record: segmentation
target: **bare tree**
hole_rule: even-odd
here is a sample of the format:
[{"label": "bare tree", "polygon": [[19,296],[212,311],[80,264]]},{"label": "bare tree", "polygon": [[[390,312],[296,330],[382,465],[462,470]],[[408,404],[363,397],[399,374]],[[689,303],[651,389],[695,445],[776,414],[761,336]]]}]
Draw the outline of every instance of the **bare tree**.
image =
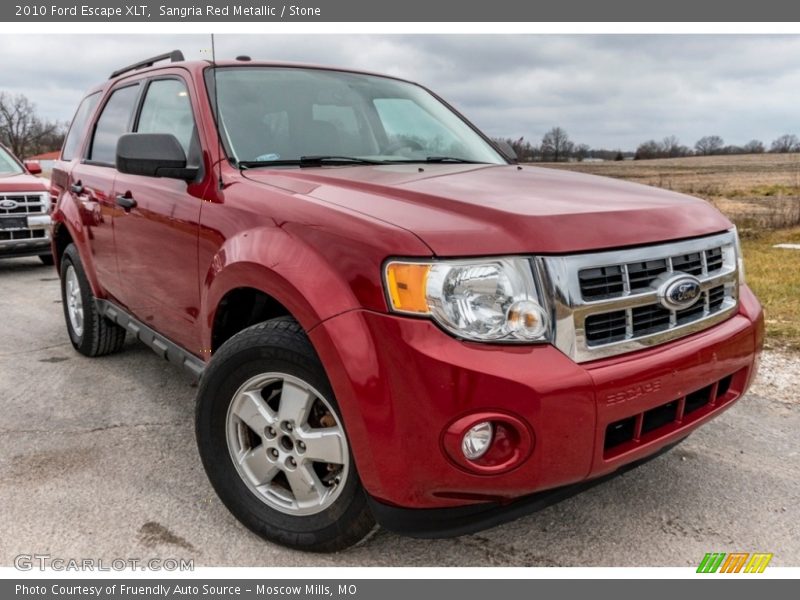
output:
[{"label": "bare tree", "polygon": [[759,140],[753,139],[743,146],[742,149],[744,153],[751,154],[765,153],[765,147],[763,143]]},{"label": "bare tree", "polygon": [[522,136],[518,138],[497,138],[495,141],[505,142],[509,144],[517,155],[518,162],[532,162],[537,159],[539,152],[539,148],[533,145]]},{"label": "bare tree", "polygon": [[60,123],[42,120],[36,113],[36,107],[27,97],[21,94],[13,96],[0,91],[0,141],[10,148],[13,153],[20,157],[25,157],[38,152],[57,149],[63,139],[64,128]]},{"label": "bare tree", "polygon": [[574,147],[573,155],[578,161],[582,161],[588,157],[591,151],[590,145],[585,144],[579,144]]},{"label": "bare tree", "polygon": [[663,148],[656,140],[649,140],[642,143],[637,147],[634,157],[635,160],[642,160],[660,158]]},{"label": "bare tree", "polygon": [[664,157],[674,158],[688,155],[689,149],[685,146],[681,145],[680,141],[677,136],[671,135],[664,138],[661,143],[661,146]]},{"label": "bare tree", "polygon": [[724,146],[724,141],[720,136],[714,135],[712,136],[705,136],[696,142],[695,149],[697,153],[705,156],[709,155],[718,154]]},{"label": "bare tree", "polygon": [[777,153],[781,153],[800,152],[800,141],[796,135],[792,134],[785,134],[773,141],[771,145],[770,152]]},{"label": "bare tree", "polygon": [[556,162],[567,160],[573,151],[574,145],[569,139],[567,132],[562,127],[554,127],[543,136],[541,146],[541,152],[544,160],[549,160]]}]

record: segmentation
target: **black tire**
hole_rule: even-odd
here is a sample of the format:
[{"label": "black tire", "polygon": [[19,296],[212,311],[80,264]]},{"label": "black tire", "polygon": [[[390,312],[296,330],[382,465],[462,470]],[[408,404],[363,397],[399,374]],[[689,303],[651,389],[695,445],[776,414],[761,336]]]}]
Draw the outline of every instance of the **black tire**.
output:
[{"label": "black tire", "polygon": [[53,266],[54,264],[54,259],[52,255],[53,254],[48,254],[44,255],[39,255],[39,258],[42,263],[47,266]]},{"label": "black tire", "polygon": [[341,415],[325,372],[311,344],[300,325],[292,318],[282,317],[249,327],[231,338],[216,352],[202,378],[197,398],[196,415],[196,439],[205,470],[218,496],[233,515],[249,529],[265,539],[299,550],[317,552],[334,552],[360,542],[377,526],[368,507],[366,494],[360,482],[350,450],[347,474],[339,494],[330,506],[313,515],[290,515],[271,507],[251,490],[237,471],[230,454],[226,434],[228,410],[236,393],[245,382],[263,373],[280,372],[302,380],[319,392],[334,411],[343,431]]},{"label": "black tire", "polygon": [[[71,243],[65,250],[61,260],[60,270],[62,301],[67,328],[71,343],[77,351],[86,356],[95,357],[118,352],[124,345],[126,334],[126,330],[107,319],[98,312],[87,276],[83,267],[76,247]],[[83,332],[76,332],[71,321],[68,308],[66,279],[69,268],[74,269],[79,285],[83,311]]]}]

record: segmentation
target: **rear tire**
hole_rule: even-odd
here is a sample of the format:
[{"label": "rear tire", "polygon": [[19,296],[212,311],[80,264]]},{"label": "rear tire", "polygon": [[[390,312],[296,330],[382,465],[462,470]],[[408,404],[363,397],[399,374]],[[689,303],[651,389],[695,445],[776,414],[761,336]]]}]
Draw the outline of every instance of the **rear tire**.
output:
[{"label": "rear tire", "polygon": [[299,324],[289,317],[282,317],[247,328],[230,339],[215,353],[203,376],[197,398],[196,419],[196,437],[203,465],[216,492],[230,512],[253,532],[270,541],[304,551],[331,552],[347,548],[365,538],[376,527],[347,440],[341,415],[324,370],[310,342]]},{"label": "rear tire", "polygon": [[75,246],[71,243],[64,252],[60,266],[62,301],[67,328],[71,343],[77,351],[86,356],[93,357],[105,355],[120,351],[125,341],[126,331],[100,314],[95,303],[89,282]]}]

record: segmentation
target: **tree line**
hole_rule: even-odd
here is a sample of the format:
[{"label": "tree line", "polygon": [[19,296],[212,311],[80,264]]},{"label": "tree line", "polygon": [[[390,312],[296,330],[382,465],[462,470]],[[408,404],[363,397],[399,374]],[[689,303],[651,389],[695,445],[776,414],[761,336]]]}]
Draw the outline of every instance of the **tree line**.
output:
[{"label": "tree line", "polygon": [[784,134],[773,140],[768,149],[762,141],[754,139],[743,145],[726,145],[722,137],[715,135],[701,137],[692,148],[681,144],[676,136],[665,137],[662,141],[650,140],[644,142],[638,146],[634,155],[634,159],[672,158],[676,157],[742,154],[785,153],[800,152],[800,139],[795,134]]},{"label": "tree line", "polygon": [[554,127],[545,133],[539,144],[533,143],[523,137],[515,138],[494,138],[495,142],[508,144],[514,151],[521,162],[560,162],[572,160],[584,160],[588,158],[595,158],[607,160],[622,160],[627,156],[632,157],[633,153],[625,153],[620,150],[594,149],[586,144],[576,143],[571,140],[565,129],[561,127]]},{"label": "tree line", "polygon": [[754,139],[743,145],[726,145],[722,137],[715,135],[701,137],[692,147],[682,144],[676,135],[668,136],[659,141],[652,139],[641,143],[634,152],[625,152],[619,149],[613,150],[591,147],[573,142],[563,127],[552,127],[543,137],[539,144],[533,143],[523,137],[515,138],[495,138],[495,142],[504,142],[511,146],[521,162],[561,162],[574,160],[581,161],[587,159],[618,160],[632,159],[636,160],[734,154],[785,153],[800,152],[800,138],[793,134],[785,134],[773,140],[768,149],[762,141]]},{"label": "tree line", "polygon": [[24,158],[60,149],[67,129],[66,123],[45,119],[38,114],[37,107],[24,94],[12,95],[5,92],[0,92],[0,142],[11,150],[17,157]]}]

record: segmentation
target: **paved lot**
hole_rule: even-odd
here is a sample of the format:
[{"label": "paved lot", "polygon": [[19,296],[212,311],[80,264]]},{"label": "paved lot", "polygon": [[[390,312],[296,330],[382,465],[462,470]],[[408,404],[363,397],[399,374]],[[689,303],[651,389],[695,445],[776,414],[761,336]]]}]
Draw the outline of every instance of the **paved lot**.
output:
[{"label": "paved lot", "polygon": [[15,554],[36,552],[65,557],[194,557],[196,566],[481,566],[682,566],[696,564],[706,551],[765,551],[775,553],[773,565],[800,566],[800,416],[794,388],[800,381],[800,360],[791,356],[766,356],[767,369],[781,370],[744,400],[672,452],[632,472],[532,516],[479,534],[452,540],[419,541],[381,531],[365,545],[336,555],[324,556],[297,553],[263,542],[243,528],[220,504],[206,479],[193,442],[193,386],[191,378],[131,341],[123,354],[91,360],[74,353],[65,334],[56,272],[33,259],[0,261],[0,565],[11,565]]}]

